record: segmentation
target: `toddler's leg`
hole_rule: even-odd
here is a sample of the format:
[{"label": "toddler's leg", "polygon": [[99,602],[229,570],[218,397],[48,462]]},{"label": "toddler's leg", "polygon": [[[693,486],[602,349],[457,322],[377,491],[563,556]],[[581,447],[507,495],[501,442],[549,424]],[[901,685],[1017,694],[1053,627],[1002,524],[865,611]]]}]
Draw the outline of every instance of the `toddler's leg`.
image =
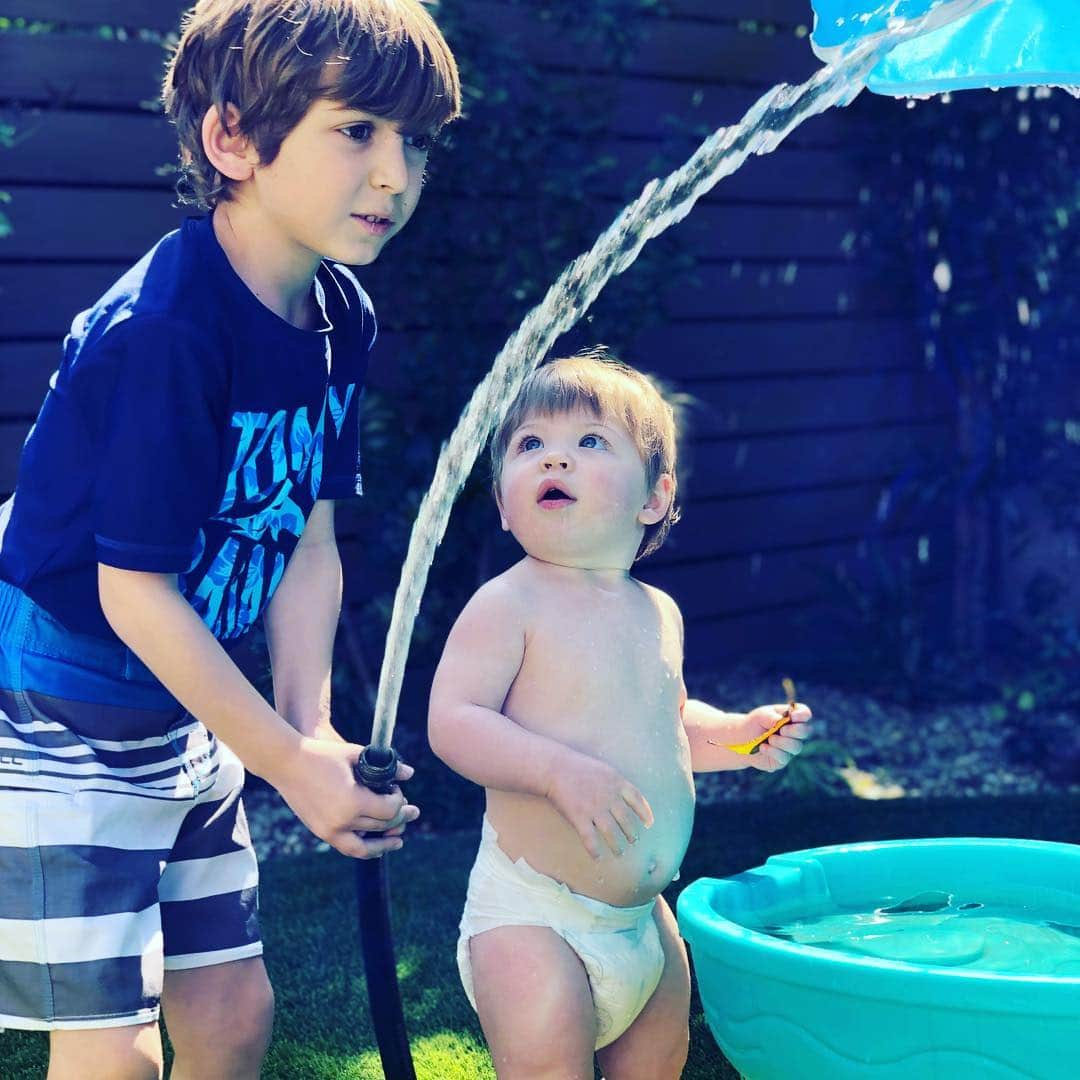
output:
[{"label": "toddler's leg", "polygon": [[54,1030],[50,1032],[50,1056],[47,1080],[159,1080],[163,1072],[163,1056],[158,1023],[154,1022],[107,1028]]},{"label": "toddler's leg", "polygon": [[470,956],[478,1014],[500,1080],[592,1080],[596,1029],[595,1012],[587,974],[578,956],[562,938],[549,928],[533,926],[503,926],[478,934],[470,940]]},{"label": "toddler's leg", "polygon": [[162,1003],[166,1026],[176,1054],[170,1077],[175,1080],[257,1080],[270,1041],[273,1013],[273,993],[260,956],[210,966],[166,971]]},{"label": "toddler's leg", "polygon": [[678,1080],[686,1063],[688,1051],[688,1020],[690,997],[690,975],[685,945],[679,935],[675,918],[663,897],[658,897],[654,913],[665,955],[665,968],[659,984],[643,1010],[619,1038],[598,1052],[605,1080]]}]

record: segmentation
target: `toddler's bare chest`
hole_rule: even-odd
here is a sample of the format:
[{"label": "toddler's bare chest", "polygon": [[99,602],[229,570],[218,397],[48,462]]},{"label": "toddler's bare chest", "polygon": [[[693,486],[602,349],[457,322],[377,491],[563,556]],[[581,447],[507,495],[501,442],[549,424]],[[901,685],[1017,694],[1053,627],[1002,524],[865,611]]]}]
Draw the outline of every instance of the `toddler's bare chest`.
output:
[{"label": "toddler's bare chest", "polygon": [[569,722],[588,716],[590,723],[620,724],[638,717],[674,716],[678,712],[682,655],[677,628],[654,611],[645,613],[626,608],[591,610],[554,604],[539,613],[527,636],[524,660],[512,692],[519,706],[532,715],[547,714],[556,725],[559,717]]}]

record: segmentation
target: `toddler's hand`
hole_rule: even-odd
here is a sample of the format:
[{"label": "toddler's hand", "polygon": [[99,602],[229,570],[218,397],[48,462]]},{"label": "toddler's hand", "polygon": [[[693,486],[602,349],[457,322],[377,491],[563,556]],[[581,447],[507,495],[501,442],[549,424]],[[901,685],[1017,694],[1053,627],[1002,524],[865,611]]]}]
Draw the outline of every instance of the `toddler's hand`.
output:
[{"label": "toddler's hand", "polygon": [[[750,755],[749,762],[752,767],[767,772],[776,771],[786,766],[803,748],[804,741],[810,737],[813,729],[809,722],[812,715],[811,711],[806,705],[796,704],[791,710],[790,721],[758,748],[756,752]],[[771,705],[758,707],[747,714],[747,719],[762,730],[771,729],[783,716],[789,705]]]},{"label": "toddler's hand", "polygon": [[642,793],[614,768],[599,760],[584,754],[573,753],[552,780],[546,797],[577,832],[589,854],[595,859],[602,858],[605,848],[618,855],[637,840],[641,827],[650,828],[654,821],[652,810]]},{"label": "toddler's hand", "polygon": [[[418,819],[419,809],[408,804],[400,790],[388,795],[379,795],[356,783],[353,768],[362,751],[361,746],[324,739],[303,738],[299,750],[284,776],[271,778],[297,817],[317,836],[342,853],[355,858],[373,858],[402,847],[400,835],[405,825]],[[400,765],[395,779],[403,782],[414,774],[410,766]],[[384,835],[364,837],[361,833],[378,833]]]}]

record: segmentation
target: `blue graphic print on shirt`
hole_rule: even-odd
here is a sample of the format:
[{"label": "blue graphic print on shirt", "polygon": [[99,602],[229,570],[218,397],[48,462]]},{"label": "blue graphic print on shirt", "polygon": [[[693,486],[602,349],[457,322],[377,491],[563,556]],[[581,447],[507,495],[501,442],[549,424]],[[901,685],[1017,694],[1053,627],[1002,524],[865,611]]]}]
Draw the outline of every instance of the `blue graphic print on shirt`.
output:
[{"label": "blue graphic print on shirt", "polygon": [[[219,641],[234,638],[248,631],[271,598],[284,573],[286,558],[281,549],[286,538],[297,543],[307,520],[304,505],[310,507],[317,498],[321,479],[324,425],[328,413],[338,438],[356,387],[351,383],[342,395],[332,385],[328,390],[326,406],[313,430],[304,406],[290,416],[284,409],[274,414],[242,412],[233,415],[231,426],[240,432],[220,507],[212,520],[228,529],[226,537],[214,556],[207,558],[206,529],[200,529],[192,564],[180,581],[181,590]],[[272,564],[266,565],[265,552],[273,552]],[[253,506],[262,507],[254,513],[243,512]],[[268,478],[261,483],[260,473]]]}]

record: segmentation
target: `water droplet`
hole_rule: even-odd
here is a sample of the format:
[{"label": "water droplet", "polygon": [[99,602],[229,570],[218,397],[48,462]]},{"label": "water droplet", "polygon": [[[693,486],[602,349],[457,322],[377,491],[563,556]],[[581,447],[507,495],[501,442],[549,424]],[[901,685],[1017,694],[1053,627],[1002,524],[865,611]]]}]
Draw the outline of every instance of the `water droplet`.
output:
[{"label": "water droplet", "polygon": [[935,266],[933,272],[933,279],[935,284],[940,292],[946,293],[950,290],[952,283],[952,276],[951,267],[947,260],[942,259]]}]

